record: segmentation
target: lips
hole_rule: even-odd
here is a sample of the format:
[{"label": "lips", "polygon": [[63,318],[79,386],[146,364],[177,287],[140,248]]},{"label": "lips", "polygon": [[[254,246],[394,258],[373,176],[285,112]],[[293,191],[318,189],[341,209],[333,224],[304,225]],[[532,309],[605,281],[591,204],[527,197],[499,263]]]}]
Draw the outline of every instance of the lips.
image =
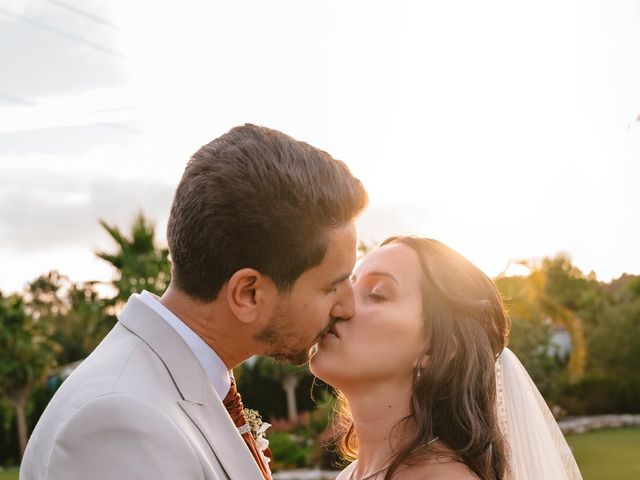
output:
[{"label": "lips", "polygon": [[332,335],[338,338],[340,338],[340,336],[337,331],[336,326],[336,322],[334,321],[332,321],[325,335]]}]

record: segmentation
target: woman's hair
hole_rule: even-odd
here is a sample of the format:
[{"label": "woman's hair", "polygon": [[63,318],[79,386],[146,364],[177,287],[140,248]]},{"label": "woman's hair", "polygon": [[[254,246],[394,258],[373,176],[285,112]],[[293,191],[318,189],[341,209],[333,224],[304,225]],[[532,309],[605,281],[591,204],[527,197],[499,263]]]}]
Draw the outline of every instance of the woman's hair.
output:
[{"label": "woman's hair", "polygon": [[[395,453],[384,478],[390,480],[402,464],[414,464],[427,455],[447,455],[463,463],[483,480],[501,480],[507,473],[506,447],[498,424],[496,401],[495,361],[506,344],[510,323],[495,285],[483,272],[461,255],[436,240],[410,237],[393,237],[384,241],[382,245],[398,243],[408,246],[418,255],[422,272],[423,317],[426,334],[424,353],[430,357],[428,365],[421,371],[414,371],[410,413],[397,427],[410,420],[415,423],[415,433]],[[339,437],[339,450],[347,459],[356,459],[358,444],[346,398],[338,391],[337,429]],[[434,444],[423,446],[437,436],[445,449]]]}]

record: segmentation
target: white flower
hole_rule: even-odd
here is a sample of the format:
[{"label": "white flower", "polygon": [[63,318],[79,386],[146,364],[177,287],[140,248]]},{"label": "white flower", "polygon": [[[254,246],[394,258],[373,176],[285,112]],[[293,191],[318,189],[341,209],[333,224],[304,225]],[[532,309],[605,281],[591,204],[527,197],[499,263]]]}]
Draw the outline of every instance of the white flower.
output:
[{"label": "white flower", "polygon": [[261,416],[258,411],[250,409],[244,409],[244,414],[247,425],[251,428],[251,433],[255,440],[261,451],[268,447],[268,441],[265,437],[265,432],[272,425],[266,422],[263,422]]},{"label": "white flower", "polygon": [[251,409],[244,409],[244,416],[251,433],[256,443],[260,457],[265,466],[269,469],[269,463],[272,460],[263,453],[268,448],[269,442],[265,437],[265,431],[272,425],[262,421],[262,418],[258,411]]},{"label": "white flower", "polygon": [[269,457],[265,456],[263,452],[268,448],[269,442],[270,441],[263,437],[261,438],[256,439],[256,444],[258,448],[263,461],[268,464],[271,460]]},{"label": "white flower", "polygon": [[259,428],[257,432],[257,437],[260,438],[264,437],[264,435],[267,429],[271,427],[271,424],[267,422],[263,422]]}]

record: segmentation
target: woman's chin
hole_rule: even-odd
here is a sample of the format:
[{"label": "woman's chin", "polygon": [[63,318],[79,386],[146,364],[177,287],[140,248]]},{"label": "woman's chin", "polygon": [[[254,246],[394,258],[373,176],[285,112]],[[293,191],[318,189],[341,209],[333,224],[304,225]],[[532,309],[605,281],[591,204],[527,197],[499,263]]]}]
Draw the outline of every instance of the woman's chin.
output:
[{"label": "woman's chin", "polygon": [[338,390],[343,391],[358,381],[358,377],[353,375],[354,372],[346,370],[344,362],[326,361],[320,357],[318,358],[314,357],[310,360],[309,367],[313,375],[326,384]]},{"label": "woman's chin", "polygon": [[332,354],[326,351],[323,347],[319,345],[315,353],[311,358],[309,362],[309,367],[312,374],[327,384],[335,387],[334,380],[340,376],[340,372],[336,370],[336,362],[331,359]]}]

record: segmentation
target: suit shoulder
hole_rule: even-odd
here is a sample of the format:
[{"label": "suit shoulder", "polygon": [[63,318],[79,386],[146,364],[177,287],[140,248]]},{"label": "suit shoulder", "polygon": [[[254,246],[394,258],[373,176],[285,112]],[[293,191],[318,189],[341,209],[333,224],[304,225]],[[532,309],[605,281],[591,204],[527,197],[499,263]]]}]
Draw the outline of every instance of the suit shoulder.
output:
[{"label": "suit shoulder", "polygon": [[110,430],[119,429],[126,429],[131,433],[136,431],[147,432],[154,430],[177,429],[170,414],[147,400],[136,396],[124,393],[112,393],[99,396],[87,402],[68,418],[64,425],[59,428],[60,435],[69,429],[92,429],[97,430],[106,429]]},{"label": "suit shoulder", "polygon": [[[109,394],[94,399],[86,403],[61,426],[53,438],[48,457],[45,462],[45,469],[50,478],[96,478],[97,471],[106,478],[124,477],[145,478],[202,478],[202,470],[198,457],[184,433],[167,413],[140,399],[122,394]],[[134,470],[142,465],[149,470],[138,476]]]}]

